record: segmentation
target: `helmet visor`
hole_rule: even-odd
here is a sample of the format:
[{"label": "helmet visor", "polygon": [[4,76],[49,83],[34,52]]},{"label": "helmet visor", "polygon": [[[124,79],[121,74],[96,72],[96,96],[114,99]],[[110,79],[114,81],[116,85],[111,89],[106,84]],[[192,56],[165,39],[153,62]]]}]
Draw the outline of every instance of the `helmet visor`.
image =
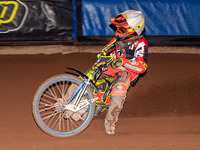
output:
[{"label": "helmet visor", "polygon": [[125,35],[130,33],[134,30],[127,28],[123,27],[119,27],[118,29],[117,27],[117,32],[121,33],[119,34],[124,34]]}]

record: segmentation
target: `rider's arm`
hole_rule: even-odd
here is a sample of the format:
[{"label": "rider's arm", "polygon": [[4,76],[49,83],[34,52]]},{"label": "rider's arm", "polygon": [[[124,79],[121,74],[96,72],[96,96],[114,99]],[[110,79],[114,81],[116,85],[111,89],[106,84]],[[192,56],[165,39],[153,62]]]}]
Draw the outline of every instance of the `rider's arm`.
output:
[{"label": "rider's arm", "polygon": [[124,66],[124,67],[132,72],[142,74],[140,73],[144,73],[147,69],[147,60],[148,46],[146,42],[144,41],[145,42],[140,42],[137,46],[135,52],[135,58],[129,60],[127,59],[123,59],[122,66]]},{"label": "rider's arm", "polygon": [[147,64],[145,62],[141,61],[135,61],[137,60],[134,61],[126,59],[124,59],[122,63],[122,67],[123,65],[124,67],[132,72],[142,74],[140,73],[144,73],[147,69]]},{"label": "rider's arm", "polygon": [[97,56],[97,57],[102,56],[106,56],[106,55],[114,50],[115,50],[115,45],[116,39],[114,36],[113,39],[103,48]]}]

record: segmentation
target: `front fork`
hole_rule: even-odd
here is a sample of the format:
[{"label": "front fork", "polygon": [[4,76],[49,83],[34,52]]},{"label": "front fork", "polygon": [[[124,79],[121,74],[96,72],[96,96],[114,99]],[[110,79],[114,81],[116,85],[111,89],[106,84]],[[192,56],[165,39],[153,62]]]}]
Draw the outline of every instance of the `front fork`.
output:
[{"label": "front fork", "polygon": [[[92,98],[94,99],[89,99],[89,102],[87,99],[83,100],[81,100],[86,91],[86,90],[88,86],[89,84],[90,86],[90,80],[92,79],[87,78],[89,79],[87,79],[84,81],[82,83],[78,88],[78,89],[75,94],[74,94],[70,100],[67,104],[66,106],[65,104],[65,109],[66,109],[70,110],[74,112],[78,111],[83,108],[90,104],[91,103],[95,102],[98,98],[99,97]],[[73,104],[69,104],[73,101],[75,102]]]},{"label": "front fork", "polygon": [[87,88],[90,83],[89,80],[91,79],[86,79],[88,80],[83,81],[80,87],[79,87],[77,95],[75,96],[74,103],[74,109],[76,109],[78,105],[79,104],[81,99]]}]

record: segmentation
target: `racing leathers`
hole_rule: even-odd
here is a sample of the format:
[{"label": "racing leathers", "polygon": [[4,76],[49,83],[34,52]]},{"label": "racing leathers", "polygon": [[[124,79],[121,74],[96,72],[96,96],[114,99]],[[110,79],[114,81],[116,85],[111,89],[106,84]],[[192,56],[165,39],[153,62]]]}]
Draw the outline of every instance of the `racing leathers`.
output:
[{"label": "racing leathers", "polygon": [[[108,68],[104,73],[104,77],[98,80],[101,81],[97,85],[99,92],[101,96],[97,102],[96,100],[97,109],[109,107],[107,113],[105,120],[105,129],[108,134],[114,134],[115,130],[115,125],[118,119],[119,114],[122,110],[126,95],[131,83],[132,84],[135,84],[138,79],[140,74],[144,73],[147,69],[147,63],[148,45],[144,37],[142,37],[136,40],[132,40],[124,42],[120,42],[114,37],[97,56],[102,55],[109,55],[115,57],[115,62],[119,65],[109,66]],[[100,110],[103,111],[103,109]]]}]

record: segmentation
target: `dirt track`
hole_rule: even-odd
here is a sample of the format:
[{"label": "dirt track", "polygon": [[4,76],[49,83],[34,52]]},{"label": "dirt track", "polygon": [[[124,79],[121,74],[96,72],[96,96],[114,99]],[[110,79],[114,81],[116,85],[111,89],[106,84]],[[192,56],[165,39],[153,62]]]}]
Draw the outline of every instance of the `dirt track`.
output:
[{"label": "dirt track", "polygon": [[96,54],[84,53],[71,53],[73,54],[31,55],[0,55],[1,91],[0,97],[1,103],[0,108],[1,112],[0,117],[1,118],[0,125],[0,149],[5,150],[12,150],[16,149],[23,150],[58,150],[65,149],[78,150],[82,149],[87,150],[108,150],[112,149],[117,150],[184,150],[200,150],[200,71],[200,55],[194,54],[149,54],[149,69],[146,75],[140,79],[136,86],[131,88],[128,94],[126,103],[120,117],[117,127],[116,135],[112,136],[105,135],[103,126],[105,114],[101,114],[98,118],[94,119],[90,127],[84,132],[76,137],[64,139],[57,139],[44,134],[36,125],[32,117],[31,108],[32,99],[37,88],[45,79],[51,76],[66,72],[65,67],[68,66],[84,71],[88,69],[96,60]]}]

